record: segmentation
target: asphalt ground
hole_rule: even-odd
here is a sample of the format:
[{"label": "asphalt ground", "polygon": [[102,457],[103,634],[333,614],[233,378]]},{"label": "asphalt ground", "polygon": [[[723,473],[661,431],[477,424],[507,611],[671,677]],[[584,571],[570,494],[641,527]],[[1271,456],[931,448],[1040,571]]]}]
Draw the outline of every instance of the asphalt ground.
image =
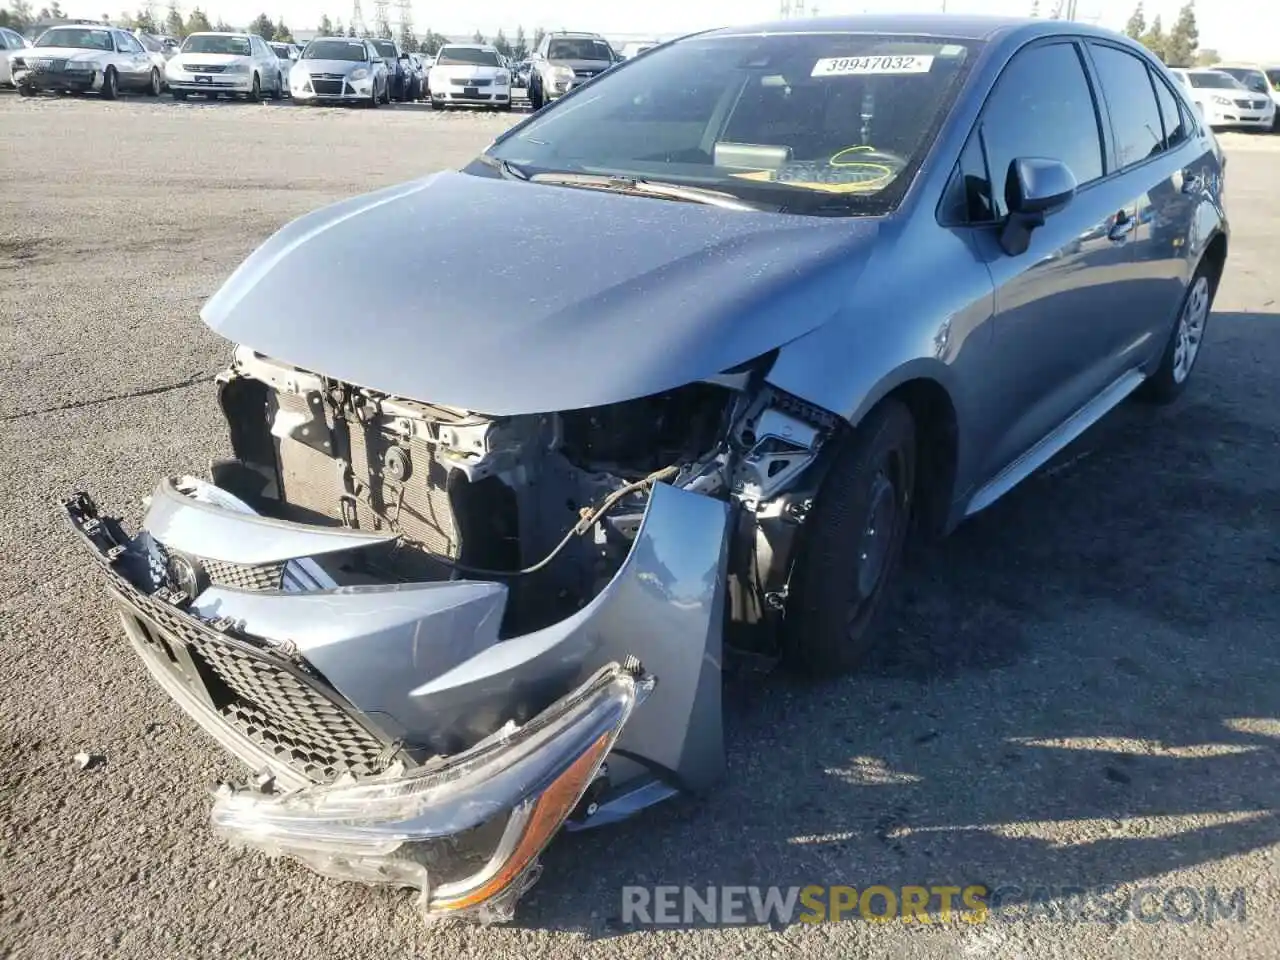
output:
[{"label": "asphalt ground", "polygon": [[[230,350],[198,322],[197,308],[244,256],[282,223],[325,203],[465,162],[511,119],[402,107],[378,110],[0,96],[0,957],[711,957],[1274,958],[1280,938],[1280,596],[1280,230],[1280,137],[1227,136],[1233,251],[1194,382],[1179,404],[1159,411],[1127,404],[1013,494],[911,563],[901,626],[860,676],[815,685],[767,674],[729,688],[729,778],[717,795],[658,808],[617,829],[559,838],[510,926],[423,925],[409,893],[326,881],[297,866],[229,850],[207,829],[210,784],[241,773],[156,688],[125,644],[100,586],[57,515],[56,498],[82,488],[134,523],[158,476],[201,471],[227,445],[209,381]],[[624,921],[621,888],[650,885],[983,885],[1004,890],[1011,908],[985,921],[782,923],[714,928],[697,919],[656,928]],[[1164,889],[1244,891],[1245,916],[1175,922]],[[1117,885],[1109,910],[1079,918],[1035,888]],[[1124,918],[1122,897],[1149,885],[1160,889],[1141,904],[1147,921]],[[72,759],[82,751],[104,758],[84,771]]]}]

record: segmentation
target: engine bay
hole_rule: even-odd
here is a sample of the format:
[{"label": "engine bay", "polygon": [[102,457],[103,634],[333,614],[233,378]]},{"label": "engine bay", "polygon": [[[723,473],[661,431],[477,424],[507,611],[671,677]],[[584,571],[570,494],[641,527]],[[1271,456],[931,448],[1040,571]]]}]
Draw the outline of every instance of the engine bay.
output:
[{"label": "engine bay", "polygon": [[591,601],[616,573],[631,549],[654,484],[667,483],[732,502],[740,509],[739,549],[750,555],[737,565],[770,574],[746,577],[761,610],[768,581],[778,581],[788,551],[780,552],[768,518],[803,519],[781,503],[784,494],[795,491],[836,424],[831,416],[755,383],[747,375],[685,385],[653,396],[586,409],[495,418],[468,411],[378,393],[295,368],[238,347],[232,366],[219,376],[219,398],[229,427],[234,459],[215,463],[213,481],[269,516],[298,522],[396,534],[389,549],[328,558],[326,571],[339,585],[465,579],[499,580],[511,589],[502,633],[526,632],[563,619]]}]

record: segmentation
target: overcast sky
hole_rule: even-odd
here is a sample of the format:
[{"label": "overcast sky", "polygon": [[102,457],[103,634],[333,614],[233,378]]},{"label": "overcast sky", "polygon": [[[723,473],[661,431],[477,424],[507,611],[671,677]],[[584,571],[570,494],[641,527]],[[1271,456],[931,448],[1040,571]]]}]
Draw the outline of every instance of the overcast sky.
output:
[{"label": "overcast sky", "polygon": [[[667,35],[726,24],[752,22],[777,18],[781,0],[521,0],[475,0],[467,5],[417,1],[413,6],[414,25],[420,31],[428,27],[446,34],[469,33],[478,29],[489,35],[501,28],[513,33],[515,26],[592,30],[611,35]],[[1200,0],[1197,10],[1202,46],[1214,48],[1225,56],[1280,60],[1280,4],[1273,0]],[[283,18],[294,29],[313,29],[322,13],[348,22],[353,0],[205,0],[201,5],[215,21],[219,16],[236,25],[244,25],[260,12]],[[941,10],[944,0],[804,0],[808,10],[817,5],[823,14]],[[1078,16],[1118,29],[1122,28],[1137,0],[1078,0]],[[1033,0],[946,0],[949,11],[1027,16]],[[119,0],[65,0],[63,6],[71,15],[98,16],[105,12],[115,15],[130,5]],[[1183,0],[1148,0],[1145,4],[1149,19],[1159,12],[1168,27],[1175,18]],[[374,0],[361,0],[365,21],[373,21]],[[1056,0],[1040,0],[1041,11],[1047,12]],[[188,12],[192,0],[180,0],[179,9]],[[154,0],[162,13],[169,0]],[[391,20],[396,21],[396,3],[391,1]]]}]

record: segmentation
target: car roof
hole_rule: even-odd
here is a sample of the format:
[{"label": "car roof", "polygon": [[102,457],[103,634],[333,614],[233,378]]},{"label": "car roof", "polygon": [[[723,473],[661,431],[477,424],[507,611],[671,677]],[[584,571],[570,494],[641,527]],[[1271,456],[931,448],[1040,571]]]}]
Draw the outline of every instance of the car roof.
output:
[{"label": "car roof", "polygon": [[1031,35],[1071,34],[1114,38],[1120,35],[1082,22],[1033,18],[984,15],[925,13],[886,14],[807,17],[722,28],[704,32],[701,36],[733,36],[763,34],[855,33],[932,36],[979,41],[991,41],[1016,32]]},{"label": "car roof", "polygon": [[440,50],[455,48],[474,49],[496,52],[498,51],[492,44],[484,43],[471,43],[460,42],[445,44],[440,47]]},{"label": "car roof", "polygon": [[188,34],[188,37],[195,36],[216,36],[225,37],[248,38],[251,34],[240,32],[202,31]]}]

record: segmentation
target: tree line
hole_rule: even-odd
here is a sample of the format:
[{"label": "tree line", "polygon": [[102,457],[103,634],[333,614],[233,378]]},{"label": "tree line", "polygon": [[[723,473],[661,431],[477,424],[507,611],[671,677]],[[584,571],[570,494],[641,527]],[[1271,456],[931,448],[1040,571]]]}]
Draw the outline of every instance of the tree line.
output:
[{"label": "tree line", "polygon": [[1141,43],[1170,67],[1208,66],[1220,61],[1216,51],[1199,48],[1199,35],[1194,6],[1194,0],[1190,0],[1182,7],[1172,28],[1166,31],[1159,14],[1149,24],[1146,18],[1143,2],[1139,0],[1136,8],[1129,19],[1124,31],[1127,36]]}]

